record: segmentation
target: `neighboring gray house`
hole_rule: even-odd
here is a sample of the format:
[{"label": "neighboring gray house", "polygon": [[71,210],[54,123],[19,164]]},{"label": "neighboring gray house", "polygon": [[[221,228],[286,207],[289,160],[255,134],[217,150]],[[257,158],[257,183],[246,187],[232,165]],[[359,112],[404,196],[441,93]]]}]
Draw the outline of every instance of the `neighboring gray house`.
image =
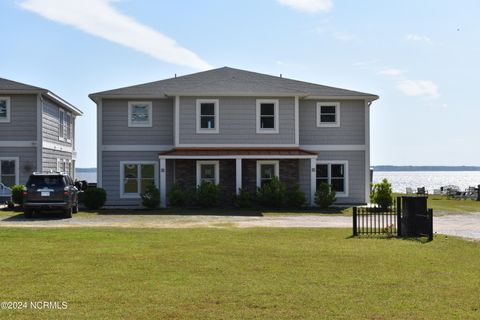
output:
[{"label": "neighboring gray house", "polygon": [[225,67],[212,70],[139,85],[91,94],[90,98],[97,104],[98,184],[108,192],[107,205],[140,205],[140,192],[150,183],[157,185],[161,192],[161,205],[167,204],[166,194],[175,182],[188,189],[206,181],[220,183],[226,200],[241,188],[253,190],[276,175],[290,187],[298,183],[307,196],[309,203],[313,204],[317,183],[325,181],[333,185],[337,192],[337,203],[366,203],[369,197],[370,166],[369,109],[371,103],[379,96]]},{"label": "neighboring gray house", "polygon": [[25,184],[30,174],[35,171],[64,171],[74,177],[76,156],[75,147],[75,118],[82,115],[81,111],[53,93],[46,89],[41,88],[1,78],[0,79],[0,181],[7,186],[15,184]]}]

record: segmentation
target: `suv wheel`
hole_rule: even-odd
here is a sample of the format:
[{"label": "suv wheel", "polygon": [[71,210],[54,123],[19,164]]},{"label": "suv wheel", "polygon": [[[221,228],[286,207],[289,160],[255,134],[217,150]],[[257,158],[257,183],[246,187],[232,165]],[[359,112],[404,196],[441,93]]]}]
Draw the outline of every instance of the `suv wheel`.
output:
[{"label": "suv wheel", "polygon": [[79,206],[77,202],[74,207],[73,205],[72,212],[76,214],[76,212],[77,214],[79,210]]},{"label": "suv wheel", "polygon": [[67,218],[72,218],[72,207],[68,207],[70,208],[66,208],[64,211],[64,216]]},{"label": "suv wheel", "polygon": [[29,219],[33,217],[33,210],[29,209],[24,209],[24,217],[27,219]]}]

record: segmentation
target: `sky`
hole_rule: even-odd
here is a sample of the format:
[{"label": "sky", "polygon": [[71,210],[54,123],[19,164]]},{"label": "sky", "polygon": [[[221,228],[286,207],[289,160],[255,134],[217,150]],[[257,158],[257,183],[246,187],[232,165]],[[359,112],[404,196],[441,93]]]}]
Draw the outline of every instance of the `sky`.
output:
[{"label": "sky", "polygon": [[77,119],[76,146],[78,154],[77,167],[96,167],[96,106],[88,97],[89,93],[168,78],[214,68],[227,66],[376,94],[381,97],[371,106],[371,165],[480,165],[480,108],[478,96],[480,61],[480,0],[409,0],[395,1],[373,0],[354,1],[342,0],[245,0],[241,1],[207,0],[202,1],[114,0],[0,0],[0,37],[4,46],[0,53],[0,77],[47,88],[83,110],[85,115]]}]

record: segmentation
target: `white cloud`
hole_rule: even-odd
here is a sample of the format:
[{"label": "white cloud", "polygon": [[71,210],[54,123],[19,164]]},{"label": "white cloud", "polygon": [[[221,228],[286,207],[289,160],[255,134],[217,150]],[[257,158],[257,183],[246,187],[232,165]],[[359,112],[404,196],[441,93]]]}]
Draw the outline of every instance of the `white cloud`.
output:
[{"label": "white cloud", "polygon": [[409,34],[405,36],[405,39],[408,41],[419,42],[423,42],[427,44],[433,44],[433,42],[429,37],[421,35],[415,34]]},{"label": "white cloud", "polygon": [[282,4],[290,7],[296,10],[309,13],[316,13],[321,11],[328,12],[333,6],[333,0],[278,0],[278,2]]},{"label": "white cloud", "polygon": [[397,77],[403,74],[404,72],[404,71],[399,69],[393,68],[385,68],[387,69],[380,70],[378,73],[378,74],[383,75],[394,77]]},{"label": "white cloud", "polygon": [[352,34],[345,32],[334,32],[332,36],[336,39],[341,41],[348,42],[352,41],[357,40],[356,36]]},{"label": "white cloud", "polygon": [[429,80],[412,80],[407,79],[397,82],[397,88],[405,94],[409,96],[422,96],[434,99],[440,96],[438,88],[436,84]]},{"label": "white cloud", "polygon": [[159,60],[174,64],[186,66],[202,70],[212,68],[209,64],[200,58],[197,54],[177,44],[176,41],[148,26],[136,21],[132,18],[117,11],[111,4],[116,0],[26,0],[19,3],[22,8],[36,13],[50,20],[72,26],[85,32],[107,40],[136,50],[151,56]]}]

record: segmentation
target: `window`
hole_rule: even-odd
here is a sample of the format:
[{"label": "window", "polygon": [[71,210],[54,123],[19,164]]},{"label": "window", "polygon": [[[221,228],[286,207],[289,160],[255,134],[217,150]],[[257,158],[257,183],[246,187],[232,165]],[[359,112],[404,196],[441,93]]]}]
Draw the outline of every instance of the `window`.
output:
[{"label": "window", "polygon": [[215,184],[219,184],[219,161],[197,161],[197,185],[199,185],[203,182],[210,182]]},{"label": "window", "polygon": [[260,187],[265,184],[271,182],[271,181],[274,176],[279,177],[279,162],[280,161],[277,160],[273,161],[257,161],[257,187]]},{"label": "window", "polygon": [[128,127],[152,127],[152,102],[128,102]]},{"label": "window", "polygon": [[197,128],[197,133],[219,133],[219,123],[218,118],[219,100],[198,99],[196,102]]},{"label": "window", "polygon": [[71,114],[67,112],[66,114],[65,112],[65,117],[66,117],[65,121],[66,127],[66,138],[69,143],[71,140],[71,133],[72,123],[71,118],[72,120]]},{"label": "window", "polygon": [[340,127],[340,104],[337,102],[328,103],[326,102],[317,102],[317,127]]},{"label": "window", "polygon": [[0,123],[6,123],[10,122],[10,98],[8,97],[0,97]]},{"label": "window", "polygon": [[279,133],[278,116],[278,107],[279,103],[278,100],[257,100],[256,105],[256,133]]},{"label": "window", "polygon": [[335,190],[338,197],[344,197],[348,196],[348,161],[337,161],[333,162],[317,162],[316,171],[316,175],[317,189],[321,183],[326,183],[332,186],[333,190]]},{"label": "window", "polygon": [[65,112],[63,109],[59,108],[59,140],[64,140],[65,134]]},{"label": "window", "polygon": [[18,167],[18,159],[12,158],[0,158],[0,182],[7,186],[7,187],[11,187],[12,185],[19,184],[18,179],[19,168]]},{"label": "window", "polygon": [[155,162],[120,162],[121,172],[121,188],[120,186],[121,194],[121,198],[139,198],[141,193],[146,190],[147,186],[154,185],[158,187],[158,173],[158,164]]}]

